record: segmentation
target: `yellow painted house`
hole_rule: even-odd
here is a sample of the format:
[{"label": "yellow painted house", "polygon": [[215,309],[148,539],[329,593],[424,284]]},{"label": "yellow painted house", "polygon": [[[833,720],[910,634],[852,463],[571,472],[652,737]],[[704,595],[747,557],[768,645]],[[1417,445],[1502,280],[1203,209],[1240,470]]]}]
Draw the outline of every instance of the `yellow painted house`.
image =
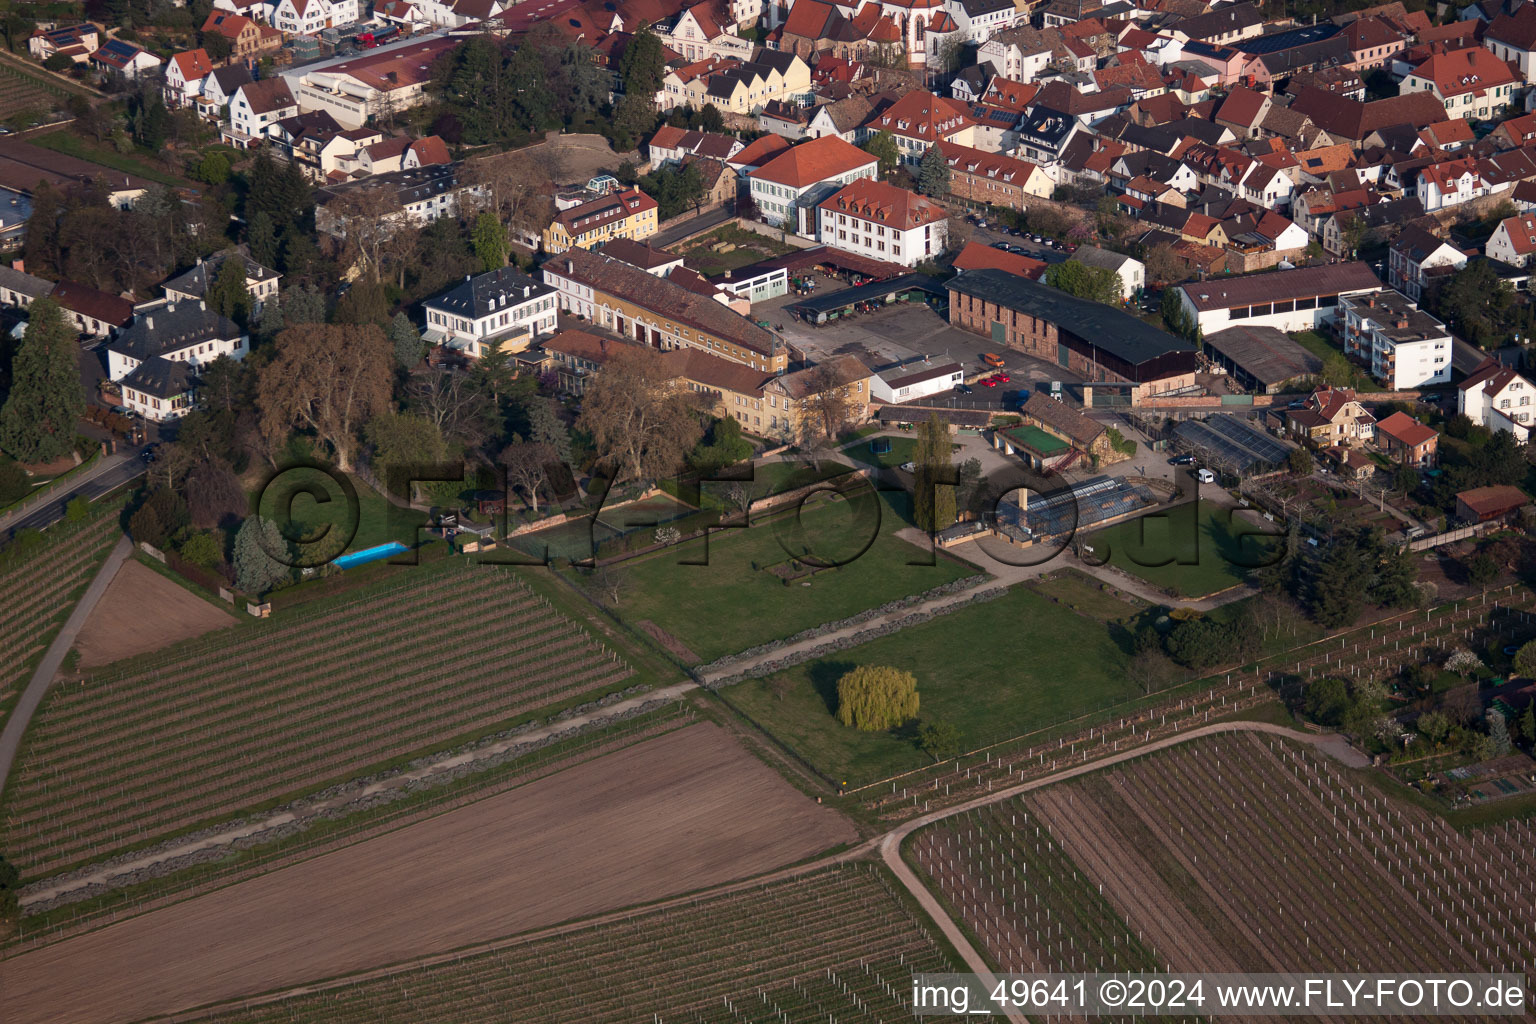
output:
[{"label": "yellow painted house", "polygon": [[592,248],[610,240],[624,238],[638,241],[655,233],[659,223],[657,201],[633,186],[620,191],[610,193],[558,213],[553,222],[542,232],[542,244],[546,253],[560,253],[575,247]]}]

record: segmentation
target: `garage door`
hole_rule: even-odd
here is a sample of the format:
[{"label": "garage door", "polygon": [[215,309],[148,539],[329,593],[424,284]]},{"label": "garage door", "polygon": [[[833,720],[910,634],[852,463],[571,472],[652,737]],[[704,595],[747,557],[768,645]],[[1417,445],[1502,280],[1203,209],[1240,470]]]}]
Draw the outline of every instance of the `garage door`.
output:
[{"label": "garage door", "polygon": [[1070,350],[1066,344],[1058,342],[1058,362],[1061,367],[1070,367]]},{"label": "garage door", "polygon": [[1000,345],[1005,344],[1006,338],[1006,330],[1004,324],[994,320],[991,324],[991,340]]}]

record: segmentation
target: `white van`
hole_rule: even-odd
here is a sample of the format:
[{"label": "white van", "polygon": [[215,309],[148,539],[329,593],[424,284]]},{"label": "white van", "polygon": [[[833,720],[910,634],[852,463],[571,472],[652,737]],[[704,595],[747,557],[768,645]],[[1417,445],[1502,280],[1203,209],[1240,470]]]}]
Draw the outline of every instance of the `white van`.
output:
[{"label": "white van", "polygon": [[1197,478],[1200,483],[1205,484],[1214,484],[1216,481],[1216,476],[1210,469],[1202,468],[1197,471]]}]

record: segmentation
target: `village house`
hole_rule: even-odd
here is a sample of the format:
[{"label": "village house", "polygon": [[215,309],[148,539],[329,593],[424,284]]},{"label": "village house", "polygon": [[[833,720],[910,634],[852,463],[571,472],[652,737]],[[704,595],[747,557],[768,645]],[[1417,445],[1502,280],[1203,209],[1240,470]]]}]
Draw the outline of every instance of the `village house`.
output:
[{"label": "village house", "polygon": [[1436,431],[1403,412],[1397,411],[1377,423],[1377,444],[1392,459],[1400,464],[1422,469],[1433,468],[1436,462],[1439,435]]},{"label": "village house", "polygon": [[1457,410],[1475,424],[1493,431],[1510,431],[1521,443],[1528,440],[1536,409],[1536,385],[1513,369],[1504,366],[1490,357],[1471,372],[1458,385]]},{"label": "village house", "polygon": [[575,246],[593,248],[611,239],[624,238],[638,240],[654,234],[659,226],[657,201],[634,186],[603,195],[577,206],[557,212],[554,220],[542,233],[542,247],[546,253],[559,253]]},{"label": "village house", "polygon": [[930,148],[940,141],[969,146],[975,142],[975,125],[967,108],[957,101],[915,89],[869,120],[863,127],[866,135],[887,131],[894,139],[903,163],[912,168],[916,167]]},{"label": "village house", "polygon": [[248,17],[228,11],[215,9],[208,16],[201,28],[202,33],[217,33],[229,40],[231,47],[229,62],[242,63],[258,60],[264,53],[280,49],[282,45],[282,32],[269,26],[259,24]]},{"label": "village house", "polygon": [[98,338],[107,338],[117,329],[127,325],[133,317],[133,303],[127,299],[67,279],[58,281],[48,296],[64,310],[66,317],[76,328],[79,333]]},{"label": "village house", "polygon": [[525,352],[538,338],[556,331],[559,302],[553,287],[512,267],[503,267],[489,272],[469,277],[451,289],[422,303],[426,322],[422,341],[434,346],[442,345],[473,358],[494,353],[511,354]]},{"label": "village house", "polygon": [[1050,198],[1056,185],[1041,168],[1030,162],[941,140],[937,145],[950,168],[950,197],[957,199],[1023,211],[1029,198]]},{"label": "village house", "polygon": [[84,64],[99,47],[102,36],[97,26],[90,23],[79,23],[45,30],[39,28],[27,41],[29,54],[40,63],[57,54],[67,55],[75,64]]},{"label": "village house", "polygon": [[1288,409],[1285,414],[1287,432],[1296,439],[1307,440],[1326,447],[1347,447],[1373,441],[1376,419],[1358,399],[1355,390],[1323,387],[1308,396],[1303,407]]},{"label": "village house", "polygon": [[205,50],[199,48],[182,52],[173,56],[167,64],[163,84],[163,97],[167,107],[174,109],[191,106],[202,93],[204,80],[215,70]]},{"label": "village house", "polygon": [[458,216],[467,204],[481,202],[485,193],[484,186],[460,182],[458,163],[411,168],[373,176],[350,182],[325,186],[316,190],[316,230],[334,237],[346,237],[347,214],[337,212],[346,208],[336,200],[362,192],[379,196],[381,205],[390,211],[382,216],[398,219],[417,227],[423,226],[441,217]]},{"label": "village house", "polygon": [[174,302],[169,300],[141,307],[131,322],[107,345],[109,378],[121,387],[125,405],[146,418],[159,422],[180,418],[194,406],[194,382],[199,370],[220,357],[242,360],[249,349],[249,338],[234,322],[208,309],[203,301]]},{"label": "village house", "polygon": [[1082,244],[1072,256],[1072,260],[1088,266],[1109,271],[1115,275],[1120,284],[1120,299],[1127,300],[1145,286],[1145,266],[1139,261],[1124,254]]},{"label": "village house", "polygon": [[229,104],[229,123],[222,133],[225,139],[239,148],[248,148],[254,143],[273,137],[279,121],[299,114],[299,106],[285,80],[279,77],[241,85]]},{"label": "village house", "polygon": [[121,39],[109,39],[88,57],[91,65],[104,74],[128,82],[136,81],[141,77],[153,74],[164,64],[161,58],[138,46]]},{"label": "village house", "polygon": [[775,156],[748,175],[751,198],[765,222],[813,238],[819,226],[816,209],[822,200],[844,186],[859,179],[876,179],[878,171],[877,158],[836,136],[830,136],[802,142]]},{"label": "village house", "polygon": [[1527,213],[1505,219],[1494,229],[1485,246],[1485,253],[1489,258],[1499,260],[1510,265],[1523,268],[1529,264],[1532,254],[1536,252],[1536,214]]},{"label": "village house", "polygon": [[205,258],[199,257],[193,267],[166,280],[161,286],[167,300],[173,303],[194,303],[203,299],[210,284],[215,280],[226,261],[236,259],[243,266],[246,289],[252,300],[252,314],[259,313],[264,303],[278,294],[281,274],[262,265],[244,253],[236,250],[227,250]]},{"label": "village house", "polygon": [[1400,83],[1400,94],[1405,95],[1417,92],[1429,92],[1442,104],[1450,118],[1467,117],[1486,121],[1498,110],[1510,103],[1513,92],[1521,80],[1507,62],[1489,50],[1478,46],[1436,54],[1416,66]]},{"label": "village house", "polygon": [[948,211],[938,203],[912,192],[881,181],[860,179],[849,184],[819,204],[818,240],[831,247],[875,259],[909,266],[941,256],[947,246]]},{"label": "village house", "polygon": [[647,144],[647,154],[650,168],[656,169],[669,164],[681,164],[687,156],[699,156],[726,162],[745,148],[745,144],[734,136],[681,129],[664,123],[659,127]]},{"label": "village house", "polygon": [[1409,225],[1402,230],[1390,246],[1388,264],[1388,283],[1416,302],[1422,299],[1425,289],[1466,265],[1467,256],[1454,246],[1417,225]]}]

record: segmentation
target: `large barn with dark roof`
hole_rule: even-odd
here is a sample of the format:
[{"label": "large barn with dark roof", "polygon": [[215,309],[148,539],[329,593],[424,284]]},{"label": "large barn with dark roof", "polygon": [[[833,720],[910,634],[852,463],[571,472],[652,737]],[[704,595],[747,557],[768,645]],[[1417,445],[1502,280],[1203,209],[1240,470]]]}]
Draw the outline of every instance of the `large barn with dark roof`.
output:
[{"label": "large barn with dark roof", "polygon": [[1087,382],[1123,385],[1132,403],[1194,387],[1198,358],[1195,346],[1115,307],[1075,297],[1053,287],[996,269],[967,270],[948,282],[950,323],[989,338],[995,347],[1012,349],[1056,365]]}]

